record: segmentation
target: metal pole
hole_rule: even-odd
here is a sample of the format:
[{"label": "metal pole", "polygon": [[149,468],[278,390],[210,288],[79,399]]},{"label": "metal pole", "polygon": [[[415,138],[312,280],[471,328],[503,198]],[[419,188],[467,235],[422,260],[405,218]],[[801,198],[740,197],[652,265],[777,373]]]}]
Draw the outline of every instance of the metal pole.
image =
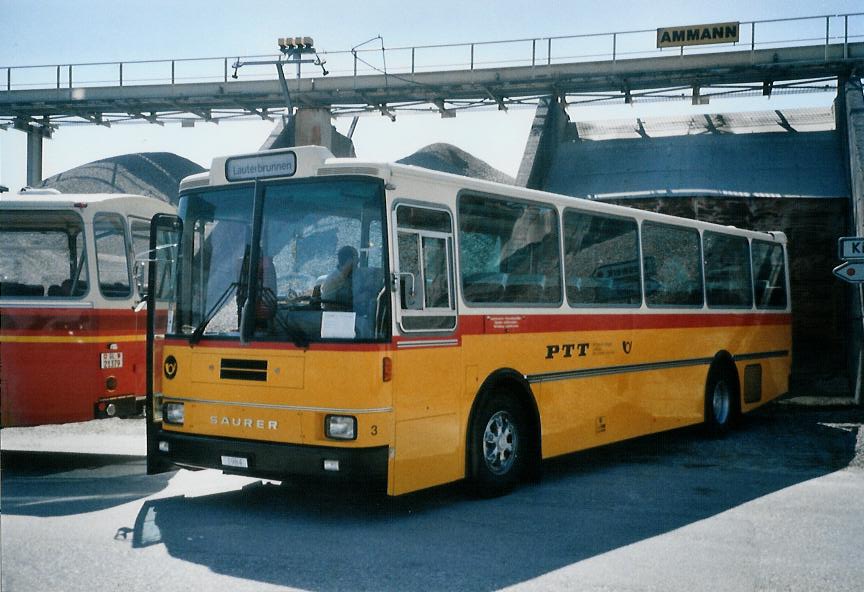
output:
[{"label": "metal pole", "polygon": [[121,61],[119,64],[119,86],[123,87],[123,64]]},{"label": "metal pole", "polygon": [[11,68],[7,68],[7,91],[12,89],[11,88]]},{"label": "metal pole", "polygon": [[532,67],[535,66],[536,54],[536,39],[532,40],[532,59],[531,63]]},{"label": "metal pole", "polygon": [[[175,83],[175,62],[173,59],[171,62],[171,84],[174,85]],[[227,57],[226,60],[227,62]],[[226,81],[227,83],[227,78]]]},{"label": "metal pole", "polygon": [[[864,400],[862,400],[861,373],[864,372],[864,347],[863,349],[859,343],[858,350],[858,366],[857,371],[855,374],[855,392],[853,393],[856,405],[861,405]],[[858,303],[861,311],[864,311],[864,286],[858,285]],[[864,325],[864,314],[861,318],[862,325]]]},{"label": "metal pole", "polygon": [[751,52],[755,51],[755,21],[751,23]]},{"label": "metal pole", "polygon": [[61,81],[60,66],[58,65],[56,69],[56,88],[60,90]]},{"label": "metal pole", "polygon": [[616,61],[617,53],[617,33],[613,33],[613,44],[612,61],[614,62]]},{"label": "metal pole", "polygon": [[826,30],[825,39],[824,58],[826,62],[828,59],[828,49],[830,41],[829,34],[830,36],[830,17],[826,15]]},{"label": "metal pole", "polygon": [[[412,76],[414,75],[415,71],[415,49],[413,46],[411,49],[411,72]],[[356,72],[356,66],[355,68],[355,74]]]},{"label": "metal pole", "polygon": [[552,39],[550,36],[547,41],[547,65],[551,65],[551,59],[552,43]]},{"label": "metal pole", "polygon": [[72,78],[72,66],[71,63],[68,67],[68,87],[71,89],[73,85]]},{"label": "metal pole", "polygon": [[844,56],[843,54],[844,59],[848,59],[848,15],[844,15]]},{"label": "metal pole", "polygon": [[470,70],[474,70],[474,45],[473,42],[470,46]]}]

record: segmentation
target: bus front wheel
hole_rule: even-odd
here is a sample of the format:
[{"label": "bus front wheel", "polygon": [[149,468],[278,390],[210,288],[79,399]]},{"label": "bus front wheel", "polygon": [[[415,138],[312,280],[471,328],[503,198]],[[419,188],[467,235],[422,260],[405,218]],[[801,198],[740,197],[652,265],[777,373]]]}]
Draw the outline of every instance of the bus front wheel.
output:
[{"label": "bus front wheel", "polygon": [[492,396],[483,401],[474,418],[469,439],[469,459],[470,463],[469,484],[473,494],[483,497],[492,497],[506,493],[517,483],[525,472],[526,466],[529,434],[524,412],[516,400],[510,396]]}]

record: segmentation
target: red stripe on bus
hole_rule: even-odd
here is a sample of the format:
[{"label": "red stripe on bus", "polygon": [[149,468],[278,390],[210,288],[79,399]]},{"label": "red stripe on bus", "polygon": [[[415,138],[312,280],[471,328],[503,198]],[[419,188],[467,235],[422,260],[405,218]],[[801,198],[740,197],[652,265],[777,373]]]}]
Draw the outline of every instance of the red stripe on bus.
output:
[{"label": "red stripe on bus", "polygon": [[0,317],[0,330],[5,335],[28,336],[32,335],[45,336],[67,336],[74,335],[81,336],[107,334],[143,334],[145,329],[146,315],[143,311],[136,313],[130,309],[85,309],[51,308],[27,309],[3,308]]},{"label": "red stripe on bus", "polygon": [[467,335],[514,333],[544,333],[586,331],[603,331],[692,328],[703,328],[775,325],[787,325],[791,323],[791,315],[787,313],[762,314],[756,313],[641,314],[640,314],[623,313],[619,314],[537,315],[504,314],[496,315],[466,315],[460,317],[460,334]]},{"label": "red stripe on bus", "polygon": [[[473,335],[516,333],[521,334],[587,331],[604,331],[715,328],[749,326],[788,326],[792,322],[790,313],[776,313],[636,314],[630,313],[610,314],[556,315],[545,314],[541,315],[518,314],[468,315],[460,316],[457,330],[451,333],[417,336],[395,336],[391,343],[310,343],[306,349],[317,351],[389,351],[401,344],[410,344],[421,349],[424,341],[430,342],[429,346],[441,347],[440,341],[449,339],[458,341],[452,346],[460,346],[462,336]],[[240,347],[252,351],[264,349],[281,350],[303,350],[289,341],[254,341],[245,346],[240,346],[238,340],[214,339],[204,338],[193,347],[232,349]],[[186,338],[166,338],[164,344],[170,346],[189,346]]]}]

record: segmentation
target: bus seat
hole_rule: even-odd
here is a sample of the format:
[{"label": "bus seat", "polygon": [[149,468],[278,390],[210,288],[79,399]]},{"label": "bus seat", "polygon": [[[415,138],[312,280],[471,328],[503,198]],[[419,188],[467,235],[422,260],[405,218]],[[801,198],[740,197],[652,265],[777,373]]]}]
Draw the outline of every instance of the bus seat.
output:
[{"label": "bus seat", "polygon": [[75,292],[72,291],[73,281],[70,279],[65,279],[61,284],[61,289],[64,296],[83,296],[87,291],[87,281],[79,281],[75,287]]},{"label": "bus seat", "polygon": [[466,300],[473,302],[493,303],[502,301],[507,281],[507,274],[492,272],[490,273],[479,273],[466,277],[464,281],[464,291]]},{"label": "bus seat", "polygon": [[129,285],[120,282],[108,283],[100,283],[100,291],[105,297],[112,298],[116,298],[129,297],[131,294],[131,289]]},{"label": "bus seat", "polygon": [[13,296],[32,297],[40,297],[44,296],[44,286],[35,284],[25,284],[17,282],[0,282],[0,296],[9,297]]},{"label": "bus seat", "polygon": [[503,301],[508,302],[539,302],[544,301],[545,283],[545,277],[541,274],[510,274],[507,278],[503,296]]}]

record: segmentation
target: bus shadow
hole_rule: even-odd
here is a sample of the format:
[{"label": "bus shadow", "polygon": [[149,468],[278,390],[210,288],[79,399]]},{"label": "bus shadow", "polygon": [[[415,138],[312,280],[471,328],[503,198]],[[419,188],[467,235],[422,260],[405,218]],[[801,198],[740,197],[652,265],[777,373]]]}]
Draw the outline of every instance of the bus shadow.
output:
[{"label": "bus shadow", "polygon": [[146,476],[146,462],[143,457],[103,454],[3,450],[0,459],[2,470],[2,512],[7,515],[46,517],[64,516],[102,510],[147,497],[164,489],[173,473],[151,477]]},{"label": "bus shadow", "polygon": [[862,410],[811,411],[774,406],[747,419],[744,428],[720,440],[705,439],[698,430],[687,429],[584,452],[546,463],[544,479],[501,498],[480,501],[468,498],[457,484],[392,499],[360,489],[309,484],[285,486],[256,482],[240,490],[193,498],[178,497],[147,501],[138,514],[132,538],[135,549],[161,543],[173,557],[208,567],[219,574],[310,590],[458,590],[493,590],[529,580],[578,561],[677,529],[788,487],[841,469],[854,460],[857,431],[864,417]]}]

